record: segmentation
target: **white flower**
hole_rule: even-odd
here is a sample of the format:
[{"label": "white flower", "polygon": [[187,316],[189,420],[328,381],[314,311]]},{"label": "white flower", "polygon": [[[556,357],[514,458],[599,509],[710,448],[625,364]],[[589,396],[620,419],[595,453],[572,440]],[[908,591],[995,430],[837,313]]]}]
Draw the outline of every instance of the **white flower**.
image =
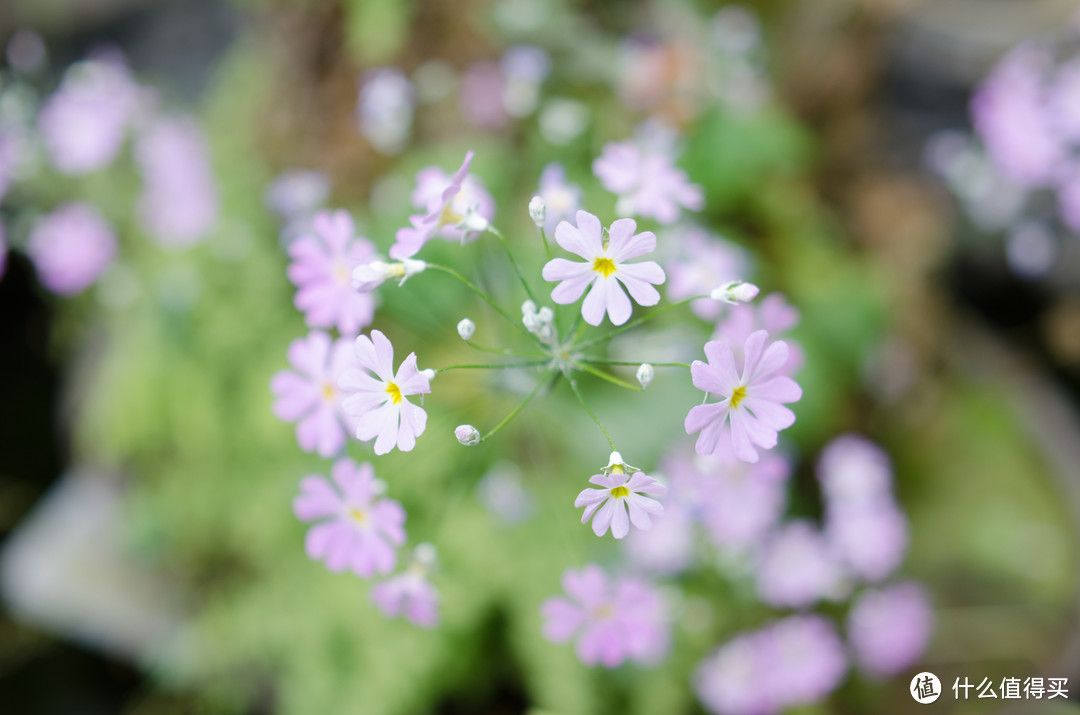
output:
[{"label": "white flower", "polygon": [[370,292],[390,278],[399,278],[399,287],[409,278],[425,270],[427,265],[423,260],[409,259],[403,261],[390,263],[377,260],[357,267],[352,271],[352,287],[361,292]]},{"label": "white flower", "polygon": [[468,318],[463,318],[457,325],[457,331],[459,335],[463,340],[467,341],[471,339],[475,332],[475,323]]},{"label": "white flower", "polygon": [[537,195],[530,200],[528,207],[530,217],[538,227],[543,227],[546,221],[547,208],[544,200],[541,196]]}]

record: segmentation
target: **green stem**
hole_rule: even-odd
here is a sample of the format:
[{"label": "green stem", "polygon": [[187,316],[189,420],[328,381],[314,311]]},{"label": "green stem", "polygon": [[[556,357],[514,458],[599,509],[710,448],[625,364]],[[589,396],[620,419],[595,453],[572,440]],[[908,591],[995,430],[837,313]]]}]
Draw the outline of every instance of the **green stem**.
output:
[{"label": "green stem", "polygon": [[456,278],[463,283],[487,303],[508,321],[518,328],[532,339],[535,339],[524,327],[519,320],[515,319],[501,307],[497,304],[485,293],[481,289],[459,272],[451,268],[439,264],[427,263],[427,268],[444,272]]},{"label": "green stem", "polygon": [[576,367],[599,378],[611,383],[640,393],[644,389],[639,386],[631,384],[613,376],[596,369],[587,364],[578,364]]},{"label": "green stem", "polygon": [[440,368],[436,370],[436,374],[453,370],[468,369],[507,369],[538,366],[550,364],[550,359],[538,360],[515,363],[497,364],[478,364],[456,365]]},{"label": "green stem", "polygon": [[546,232],[543,226],[538,226],[545,250],[546,258],[549,262],[552,258],[549,244],[546,237]]},{"label": "green stem", "polygon": [[680,362],[651,362],[647,360],[638,362],[624,361],[617,361],[602,359],[597,359],[586,357],[578,358],[578,362],[599,365],[639,366],[646,363],[654,367],[673,367],[690,368],[691,364]]},{"label": "green stem", "polygon": [[558,377],[559,371],[553,370],[539,380],[530,393],[501,421],[491,430],[480,439],[481,443],[492,437],[516,417],[521,411],[540,391],[544,386],[552,384],[553,380]]},{"label": "green stem", "polygon": [[619,334],[637,327],[654,318],[669,311],[687,304],[693,301],[710,297],[707,295],[697,295],[657,309],[642,317],[607,332],[602,335],[584,342],[573,347],[580,350],[587,348],[602,341],[607,340]]},{"label": "green stem", "polygon": [[538,351],[526,351],[516,350],[509,348],[493,348],[477,344],[469,340],[463,341],[471,347],[479,351],[492,354],[508,356],[531,357],[544,357],[546,354]]},{"label": "green stem", "polygon": [[617,451],[613,440],[610,434],[586,403],[578,387],[575,379],[569,379],[568,381],[572,390],[583,408],[603,433],[609,444],[612,452]]},{"label": "green stem", "polygon": [[494,226],[489,226],[487,230],[498,238],[506,252],[509,260],[514,271],[522,285],[529,299],[537,302],[535,297],[522,272],[514,256],[508,243],[502,233],[497,230]]}]

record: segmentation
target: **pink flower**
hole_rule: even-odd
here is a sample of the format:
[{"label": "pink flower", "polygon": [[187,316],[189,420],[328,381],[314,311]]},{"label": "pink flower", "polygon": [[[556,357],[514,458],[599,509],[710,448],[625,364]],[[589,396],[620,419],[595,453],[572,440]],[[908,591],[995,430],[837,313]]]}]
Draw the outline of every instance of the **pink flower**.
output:
[{"label": "pink flower", "polygon": [[[669,280],[667,294],[669,300],[680,301],[696,295],[706,295],[719,285],[745,277],[748,270],[748,263],[745,252],[738,246],[708,233],[702,229],[696,227],[682,230],[672,228],[665,237],[665,242],[670,242],[678,247],[676,255],[666,263]],[[722,303],[707,297],[691,302],[690,307],[697,317],[714,322],[725,308]]]},{"label": "pink flower", "polygon": [[770,538],[759,551],[755,568],[758,594],[765,603],[780,608],[801,608],[809,606],[823,599],[832,599],[841,595],[846,586],[845,573],[832,551],[828,542],[814,525],[804,520],[795,520],[788,523]]},{"label": "pink flower", "polygon": [[56,209],[38,221],[31,230],[26,250],[37,270],[40,283],[54,293],[65,295],[77,294],[91,285],[112,262],[117,248],[116,238],[111,228],[94,208],[81,203],[70,203]]},{"label": "pink flower", "polygon": [[592,286],[582,305],[582,315],[589,324],[599,326],[606,313],[614,325],[623,325],[631,317],[632,305],[624,290],[641,306],[652,306],[659,302],[660,294],[653,286],[665,282],[664,270],[654,260],[631,264],[624,261],[652,252],[656,246],[656,235],[647,231],[635,235],[636,223],[631,219],[618,219],[611,225],[608,240],[604,239],[602,227],[597,217],[585,211],[577,211],[577,228],[564,220],[555,230],[556,242],[566,250],[584,258],[586,262],[573,262],[559,257],[550,261],[543,268],[542,277],[549,282],[562,281],[551,292],[552,301],[561,304],[569,304],[578,300],[588,287]]},{"label": "pink flower", "polygon": [[607,190],[621,197],[616,212],[654,218],[662,224],[671,224],[678,220],[682,208],[697,211],[704,207],[702,188],[690,183],[686,173],[675,166],[671,154],[653,147],[650,151],[640,148],[631,142],[605,144],[602,155],[593,162],[593,171]]},{"label": "pink flower", "polygon": [[506,82],[496,62],[482,61],[470,65],[464,72],[461,78],[459,92],[459,103],[462,114],[466,121],[479,128],[489,130],[497,130],[503,127],[509,120],[503,101]]},{"label": "pink flower", "polygon": [[695,523],[690,509],[680,502],[667,499],[663,514],[655,518],[649,531],[635,531],[629,534],[626,543],[628,556],[635,565],[646,571],[659,574],[677,574],[692,566],[695,548]]},{"label": "pink flower", "polygon": [[350,339],[344,337],[332,342],[329,335],[320,331],[312,331],[308,336],[293,341],[288,350],[288,357],[293,369],[279,372],[271,379],[271,390],[276,397],[273,407],[274,414],[284,421],[297,423],[296,433],[299,446],[306,452],[316,451],[321,457],[330,457],[340,452],[346,441],[346,429],[351,427],[351,421],[342,410],[342,395],[337,386],[338,377],[355,363]]},{"label": "pink flower", "polygon": [[[770,336],[778,337],[797,326],[800,319],[799,311],[788,303],[784,295],[780,293],[771,293],[755,303],[744,303],[728,306],[723,318],[717,325],[713,339],[723,341],[733,346],[733,351],[738,359],[742,357],[742,347],[750,335],[757,330],[766,330]],[[797,372],[803,365],[805,357],[801,346],[789,338],[785,338],[788,348],[788,360],[780,372],[790,376]],[[716,305],[721,305],[715,301],[709,301]]]},{"label": "pink flower", "polygon": [[429,378],[417,370],[415,353],[410,353],[394,373],[393,366],[393,346],[381,331],[373,330],[370,337],[362,335],[356,338],[355,351],[359,368],[351,367],[342,374],[337,383],[343,390],[354,393],[345,398],[342,405],[345,412],[357,418],[356,437],[364,442],[375,438],[374,451],[377,455],[387,454],[396,446],[400,451],[411,451],[415,445],[416,438],[424,432],[428,414],[420,407],[412,404],[405,396],[430,393]]},{"label": "pink flower", "polygon": [[101,57],[74,64],[67,70],[57,91],[43,103],[38,119],[42,142],[51,163],[64,174],[83,175],[105,167],[114,160],[122,145],[139,100],[139,90],[122,58],[113,53],[103,53]]},{"label": "pink flower", "polygon": [[769,450],[777,444],[777,432],[790,426],[795,420],[794,414],[782,404],[800,400],[802,393],[798,385],[788,377],[776,375],[788,360],[788,348],[785,342],[777,341],[766,347],[768,333],[762,330],[751,333],[744,347],[745,358],[741,377],[737,371],[731,346],[721,341],[710,341],[704,346],[708,362],[694,361],[691,368],[694,387],[722,397],[721,402],[699,405],[691,409],[685,421],[687,434],[701,432],[695,446],[698,454],[716,454],[726,424],[730,424],[731,443],[735,457],[748,462],[756,462],[759,454],[753,445]]},{"label": "pink flower", "polygon": [[426,213],[409,216],[410,226],[400,229],[396,235],[396,241],[389,251],[390,257],[396,260],[403,260],[416,254],[428,240],[438,235],[446,238],[465,241],[471,236],[485,229],[494,216],[494,203],[480,181],[468,173],[473,154],[471,150],[466,155],[463,164],[453,176],[448,177],[440,167],[427,167],[417,174],[417,184],[412,196],[414,206],[423,209]]},{"label": "pink flower", "polygon": [[350,459],[344,458],[334,463],[331,472],[333,483],[319,475],[307,475],[300,483],[301,494],[293,501],[294,514],[304,522],[320,522],[309,528],[304,544],[309,558],[324,561],[329,571],[338,572],[348,569],[362,577],[369,578],[376,574],[391,573],[397,560],[395,548],[404,544],[406,537],[404,527],[405,511],[397,501],[378,497],[381,485],[375,480],[373,467],[368,463],[358,465]]},{"label": "pink flower", "polygon": [[135,154],[143,181],[143,190],[139,199],[138,212],[141,225],[159,244],[166,247],[190,245],[205,237],[215,226],[219,213],[219,200],[205,138],[198,124],[190,117],[158,118],[141,132],[136,143]]},{"label": "pink flower", "polygon": [[663,505],[645,495],[663,496],[668,490],[665,486],[643,472],[632,470],[628,473],[617,452],[612,454],[612,464],[601,474],[593,475],[588,481],[603,488],[597,489],[587,488],[580,492],[575,501],[575,508],[585,507],[582,519],[583,524],[595,515],[592,525],[594,533],[602,537],[610,528],[615,539],[622,539],[627,535],[631,523],[640,530],[648,530],[651,526],[650,514],[658,517],[663,514]]},{"label": "pink flower", "polygon": [[662,658],[668,646],[668,616],[664,602],[656,590],[643,581],[627,578],[618,581],[610,580],[599,566],[589,563],[581,571],[568,570],[562,577],[563,589],[569,597],[552,597],[541,605],[544,637],[553,643],[563,643],[577,637],[576,652],[583,664],[613,668],[630,659],[644,664],[654,664]]},{"label": "pink flower", "polygon": [[769,672],[768,653],[760,633],[750,632],[736,636],[712,653],[698,666],[693,679],[693,687],[704,708],[715,715],[771,715],[779,710],[766,683]]},{"label": "pink flower", "polygon": [[411,131],[415,101],[415,89],[402,70],[395,67],[378,67],[367,70],[363,76],[358,98],[356,113],[359,130],[377,151],[385,155],[399,154],[407,145]]},{"label": "pink flower", "polygon": [[833,439],[821,453],[816,466],[816,470],[828,508],[843,505],[870,505],[882,499],[891,499],[892,469],[888,455],[877,445],[864,437],[854,434],[846,434]]},{"label": "pink flower", "polygon": [[581,203],[581,190],[579,186],[567,182],[564,167],[558,163],[549,163],[540,174],[538,195],[543,199],[546,207],[545,230],[549,233],[554,230],[560,221],[569,219],[579,210]]},{"label": "pink flower", "polygon": [[876,678],[886,678],[911,668],[922,656],[930,639],[933,617],[929,600],[923,588],[913,582],[891,586],[879,591],[865,591],[854,604],[848,616],[847,625],[848,638],[860,669]]},{"label": "pink flower", "polygon": [[353,270],[372,259],[375,251],[374,245],[366,238],[354,237],[353,221],[347,211],[321,211],[312,218],[312,233],[301,236],[289,246],[289,253],[292,259],[287,271],[289,278],[298,288],[295,298],[295,306],[304,313],[308,326],[325,328],[336,327],[341,335],[354,335],[373,320],[376,302],[371,294],[356,291],[350,286]]},{"label": "pink flower", "polygon": [[853,505],[845,504],[829,505],[826,510],[825,527],[827,537],[838,555],[851,572],[865,580],[873,582],[881,581],[895,571],[902,563],[908,543],[908,530],[905,516],[890,498],[883,498],[870,505]]},{"label": "pink flower", "polygon": [[434,628],[439,622],[439,595],[437,590],[430,582],[422,570],[410,569],[374,586],[371,591],[371,599],[385,616],[393,618],[403,615],[415,625],[426,628]]},{"label": "pink flower", "polygon": [[[786,503],[786,485],[792,468],[787,459],[774,455],[767,455],[752,466],[736,460],[727,463],[717,460],[703,471],[700,511],[700,519],[715,545],[735,551],[745,551],[757,545],[780,520]],[[713,458],[699,456],[698,461],[707,461]]]}]

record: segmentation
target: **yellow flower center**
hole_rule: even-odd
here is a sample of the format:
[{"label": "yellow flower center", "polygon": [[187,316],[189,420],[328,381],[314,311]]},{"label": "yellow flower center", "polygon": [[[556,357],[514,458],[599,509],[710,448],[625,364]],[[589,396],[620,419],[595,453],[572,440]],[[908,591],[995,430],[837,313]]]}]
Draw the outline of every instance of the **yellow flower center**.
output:
[{"label": "yellow flower center", "polygon": [[737,408],[742,401],[747,397],[747,390],[745,386],[738,386],[733,392],[730,399],[730,404],[731,408]]},{"label": "yellow flower center", "polygon": [[616,267],[614,263],[610,258],[604,257],[599,257],[594,260],[592,270],[601,274],[604,278],[608,277],[616,272]]},{"label": "yellow flower center", "polygon": [[333,266],[333,274],[336,281],[341,284],[346,285],[350,284],[350,272],[348,264],[342,260],[336,260]]},{"label": "yellow flower center", "polygon": [[626,486],[619,486],[611,489],[611,493],[613,497],[618,498],[624,498],[629,496],[630,492]]},{"label": "yellow flower center", "polygon": [[399,387],[393,382],[388,382],[385,390],[391,397],[393,404],[399,404],[403,398]]},{"label": "yellow flower center", "polygon": [[322,385],[322,393],[324,400],[330,402],[334,400],[336,395],[333,385],[328,382]]},{"label": "yellow flower center", "polygon": [[609,603],[604,603],[593,609],[592,614],[595,619],[600,620],[605,620],[615,616],[615,610],[613,605]]},{"label": "yellow flower center", "polygon": [[361,525],[365,524],[367,520],[367,516],[365,512],[357,508],[352,508],[349,513],[350,517],[356,524]]},{"label": "yellow flower center", "polygon": [[464,221],[465,217],[453,210],[453,202],[451,199],[443,208],[440,218],[440,225],[456,225]]},{"label": "yellow flower center", "polygon": [[611,466],[610,471],[613,474],[618,474],[622,475],[625,474],[625,470],[623,464],[616,464]]}]

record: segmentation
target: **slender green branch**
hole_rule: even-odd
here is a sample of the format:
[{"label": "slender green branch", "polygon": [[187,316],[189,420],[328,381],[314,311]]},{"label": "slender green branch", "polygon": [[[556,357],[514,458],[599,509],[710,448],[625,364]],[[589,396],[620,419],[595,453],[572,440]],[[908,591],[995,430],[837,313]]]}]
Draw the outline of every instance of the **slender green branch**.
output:
[{"label": "slender green branch", "polygon": [[456,365],[440,368],[436,370],[436,374],[453,370],[468,369],[507,369],[529,367],[543,365],[547,365],[551,363],[550,359],[536,360],[516,363],[496,364],[478,364]]},{"label": "slender green branch", "polygon": [[598,370],[587,364],[581,363],[574,366],[605,381],[638,392],[644,390],[640,386],[631,384],[605,372]]},{"label": "slender green branch", "polygon": [[578,387],[575,379],[569,379],[568,381],[572,390],[583,408],[603,433],[609,444],[612,451],[617,451],[613,440],[610,434],[586,403]]},{"label": "slender green branch", "polygon": [[493,348],[480,345],[470,340],[463,341],[471,347],[479,351],[492,354],[508,356],[529,357],[544,357],[546,354],[539,351],[525,351],[508,348]]},{"label": "slender green branch", "polygon": [[617,361],[587,357],[578,358],[578,362],[597,365],[639,366],[645,362],[654,367],[673,367],[690,368],[691,364],[680,362],[653,362],[646,360],[636,362],[628,361]]},{"label": "slender green branch", "polygon": [[550,247],[548,241],[546,237],[546,232],[542,224],[539,228],[538,226],[544,247],[547,261],[548,260],[549,262],[552,258]]},{"label": "slender green branch", "polygon": [[524,327],[521,322],[513,317],[495,302],[481,289],[459,272],[451,268],[439,264],[427,263],[427,268],[444,272],[456,278],[463,283],[487,303],[508,321],[518,328],[532,339],[535,339]]},{"label": "slender green branch", "polygon": [[542,378],[538,380],[531,392],[499,423],[479,440],[483,442],[492,437],[516,417],[522,410],[546,385],[550,385],[559,374],[557,370],[552,370]]},{"label": "slender green branch", "polygon": [[693,301],[710,297],[706,294],[691,297],[659,308],[642,317],[611,330],[601,335],[586,341],[573,347],[580,350],[587,348],[602,341],[610,339],[617,335],[637,327],[654,318],[669,311],[687,304]]},{"label": "slender green branch", "polygon": [[495,235],[505,250],[512,267],[530,300],[537,301],[519,266],[506,239],[501,232],[497,230],[494,226],[489,226],[487,230],[494,235]]}]

